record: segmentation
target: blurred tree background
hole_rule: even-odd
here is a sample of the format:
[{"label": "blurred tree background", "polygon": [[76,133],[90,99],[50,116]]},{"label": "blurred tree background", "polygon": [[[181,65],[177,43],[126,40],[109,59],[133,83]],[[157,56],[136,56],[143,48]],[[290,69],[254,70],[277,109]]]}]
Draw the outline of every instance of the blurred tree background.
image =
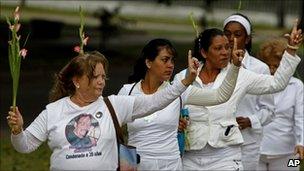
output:
[{"label": "blurred tree background", "polygon": [[[86,51],[97,50],[106,55],[110,63],[109,78],[104,95],[116,94],[121,87],[127,80],[128,75],[132,73],[132,67],[142,48],[149,40],[160,37],[170,39],[175,46],[179,54],[176,64],[175,73],[186,67],[186,56],[188,49],[192,48],[195,35],[188,14],[192,11],[201,31],[205,28],[216,27],[221,29],[223,20],[229,15],[238,11],[240,0],[164,0],[142,1],[82,1],[46,0],[42,1],[30,0],[0,0],[0,7],[0,117],[1,125],[0,140],[0,170],[48,170],[50,153],[46,144],[33,154],[20,154],[14,151],[9,141],[9,133],[5,118],[11,102],[12,92],[7,53],[8,28],[4,16],[10,16],[17,4],[21,6],[21,20],[22,26],[20,32],[23,37],[30,33],[26,47],[29,51],[26,59],[22,61],[19,89],[17,103],[24,117],[25,127],[43,110],[48,101],[48,93],[52,85],[53,75],[71,59],[78,54],[73,51],[74,46],[79,43],[78,30],[80,20],[78,10],[80,5],[85,12],[85,31],[90,38]],[[242,0],[240,12],[248,16],[252,20],[254,30],[253,43],[253,56],[257,53],[261,42],[272,37],[280,36],[289,31],[295,18],[301,18],[301,26],[303,30],[303,0]],[[296,77],[304,79],[304,64],[303,59],[297,70]],[[300,57],[304,54],[303,45],[299,51]]]}]

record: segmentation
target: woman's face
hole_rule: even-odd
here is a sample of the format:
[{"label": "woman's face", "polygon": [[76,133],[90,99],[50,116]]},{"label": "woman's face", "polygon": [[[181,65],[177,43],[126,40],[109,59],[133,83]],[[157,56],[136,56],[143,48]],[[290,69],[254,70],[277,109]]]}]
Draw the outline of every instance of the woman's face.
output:
[{"label": "woman's face", "polygon": [[164,48],[160,50],[157,57],[152,61],[146,60],[146,64],[148,68],[148,72],[149,72],[155,76],[161,81],[165,81],[170,79],[172,75],[174,68],[174,57],[167,48]]},{"label": "woman's face", "polygon": [[206,64],[204,65],[208,65],[213,68],[220,69],[224,68],[227,66],[230,59],[230,49],[228,40],[226,36],[219,35],[212,38],[211,44],[207,52],[203,50],[202,51],[203,55],[206,59]]},{"label": "woman's face", "polygon": [[268,66],[270,70],[271,75],[275,75],[274,74],[279,66],[281,60],[280,60],[282,56],[284,51],[283,50],[279,50],[277,49],[268,54],[268,56],[264,57],[265,60],[264,61]]},{"label": "woman's face", "polygon": [[105,82],[106,76],[104,68],[102,64],[100,63],[99,63],[95,65],[94,75],[90,82],[89,81],[89,77],[88,79],[87,75],[84,75],[79,78],[78,77],[79,88],[76,88],[76,93],[74,94],[78,94],[80,95],[85,99],[91,100],[95,100],[100,96],[102,95],[103,90],[105,86]]},{"label": "woman's face", "polygon": [[250,38],[249,35],[248,37],[245,29],[240,23],[236,22],[230,22],[225,26],[224,31],[224,33],[227,37],[229,41],[230,47],[233,48],[234,38],[237,38],[237,41],[238,49],[245,49],[245,45],[248,43],[249,43]]}]

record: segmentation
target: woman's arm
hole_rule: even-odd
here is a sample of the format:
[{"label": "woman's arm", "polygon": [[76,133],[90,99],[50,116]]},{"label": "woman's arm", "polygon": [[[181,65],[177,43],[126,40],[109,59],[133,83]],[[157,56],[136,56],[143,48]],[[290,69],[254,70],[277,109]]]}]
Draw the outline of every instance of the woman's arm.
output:
[{"label": "woman's arm", "polygon": [[219,88],[217,89],[204,89],[193,86],[189,86],[189,94],[185,100],[185,104],[198,105],[207,106],[220,104],[225,102],[228,101],[232,94],[236,85],[239,69],[239,67],[238,67],[233,64],[232,64],[228,71],[228,72],[223,82]]},{"label": "woman's arm", "polygon": [[295,153],[299,153],[301,159],[304,159],[304,113],[303,100],[304,94],[303,90],[304,88],[303,83],[299,80],[297,80],[297,92],[298,90],[297,94],[295,107],[294,122],[295,120],[294,130],[296,141]]},{"label": "woman's arm", "polygon": [[290,34],[284,34],[286,35],[288,39],[288,43],[286,51],[284,53],[281,61],[279,67],[274,75],[274,77],[270,76],[249,74],[247,75],[252,81],[248,88],[248,93],[253,94],[265,94],[274,93],[283,90],[287,85],[289,81],[301,59],[296,55],[296,52],[303,40],[302,30],[301,29],[297,29],[297,21],[298,23],[297,19],[294,23],[293,28]]},{"label": "woman's arm", "polygon": [[260,95],[263,94],[269,94],[277,92],[283,90],[288,84],[289,80],[292,76],[295,71],[297,66],[301,60],[298,56],[293,56],[289,54],[289,53],[285,51],[283,55],[282,59],[278,68],[274,75],[275,76],[261,74],[257,74],[253,72],[247,70],[244,75],[244,79],[247,78],[246,82],[250,83],[247,88],[247,92],[250,94]]},{"label": "woman's arm", "polygon": [[8,123],[11,129],[12,134],[11,135],[11,141],[15,149],[19,152],[24,153],[28,153],[33,151],[39,147],[43,141],[47,138],[47,123],[47,112],[46,110],[42,111],[39,115],[24,132],[23,127],[23,118],[17,106],[14,111],[12,107],[7,118]]},{"label": "woman's arm", "polygon": [[12,134],[11,136],[11,140],[12,144],[16,150],[17,151],[21,153],[29,153],[35,151],[42,143],[42,141],[41,141],[31,134],[29,131],[26,130],[16,135]]}]

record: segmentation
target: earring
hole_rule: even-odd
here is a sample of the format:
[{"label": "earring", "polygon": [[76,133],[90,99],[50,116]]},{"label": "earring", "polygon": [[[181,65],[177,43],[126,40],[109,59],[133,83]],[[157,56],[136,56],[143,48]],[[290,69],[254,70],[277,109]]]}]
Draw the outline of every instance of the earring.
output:
[{"label": "earring", "polygon": [[77,88],[77,89],[81,87],[77,84],[77,85],[74,86]]}]

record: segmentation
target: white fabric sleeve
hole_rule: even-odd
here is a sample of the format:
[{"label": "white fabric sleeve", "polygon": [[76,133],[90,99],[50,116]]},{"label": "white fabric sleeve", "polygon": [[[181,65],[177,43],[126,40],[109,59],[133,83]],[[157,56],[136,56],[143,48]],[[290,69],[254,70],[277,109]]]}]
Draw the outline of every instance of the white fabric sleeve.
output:
[{"label": "white fabric sleeve", "polygon": [[289,53],[285,51],[279,66],[274,76],[262,74],[257,74],[253,72],[249,71],[247,71],[248,75],[247,74],[248,80],[250,82],[249,86],[247,88],[247,93],[257,95],[274,93],[282,90],[286,87],[289,81],[289,80],[295,71],[297,66],[301,60],[297,55],[295,56],[290,55]]},{"label": "white fabric sleeve", "polygon": [[23,131],[17,135],[15,135],[11,134],[11,141],[13,146],[16,150],[17,151],[21,153],[28,153],[32,152],[38,148],[42,143],[44,141],[41,141],[31,134],[29,131],[25,130],[26,131]]},{"label": "white fabric sleeve", "polygon": [[128,95],[127,92],[127,90],[125,86],[123,86],[119,91],[117,95]]},{"label": "white fabric sleeve", "polygon": [[232,64],[229,68],[226,76],[221,85],[218,89],[204,89],[193,86],[189,87],[190,91],[189,95],[186,98],[184,103],[186,104],[195,105],[205,106],[216,105],[223,103],[229,100],[229,99],[233,93],[234,89],[236,85],[238,75],[240,67],[238,67]]},{"label": "white fabric sleeve", "polygon": [[173,84],[166,87],[166,88],[156,92],[156,93],[149,95],[143,95],[135,96],[134,104],[133,108],[133,112],[132,120],[142,117],[146,116],[155,112],[162,109],[168,105],[174,100],[180,96],[186,89],[187,87],[182,84],[182,82],[177,80]]},{"label": "white fabric sleeve", "polygon": [[303,103],[304,103],[303,99],[304,95],[303,91],[304,87],[302,82],[299,80],[298,79],[297,89],[298,93],[297,94],[295,108],[295,113],[294,117],[295,122],[294,131],[296,140],[296,144],[304,146],[304,112]]},{"label": "white fabric sleeve", "polygon": [[258,97],[257,102],[256,108],[258,112],[253,114],[247,117],[250,119],[251,124],[251,128],[260,131],[260,128],[261,130],[262,126],[265,126],[270,123],[274,119],[275,115],[275,107],[273,94],[270,94],[266,96],[264,95]]},{"label": "white fabric sleeve", "polygon": [[26,129],[28,131],[34,136],[37,138],[41,141],[45,141],[46,140],[48,136],[47,125],[47,110],[43,110],[38,116]]},{"label": "white fabric sleeve", "polygon": [[[257,131],[260,132],[262,128],[262,126],[266,126],[268,124],[273,120],[275,116],[275,112],[274,95],[272,94],[266,94],[262,95],[258,95],[256,101],[256,105],[255,107],[257,112],[253,113],[253,114],[248,116],[249,119],[251,123],[251,128],[253,131]],[[265,74],[270,75],[270,71],[268,66],[266,64],[259,68],[259,73],[261,74]]]}]

